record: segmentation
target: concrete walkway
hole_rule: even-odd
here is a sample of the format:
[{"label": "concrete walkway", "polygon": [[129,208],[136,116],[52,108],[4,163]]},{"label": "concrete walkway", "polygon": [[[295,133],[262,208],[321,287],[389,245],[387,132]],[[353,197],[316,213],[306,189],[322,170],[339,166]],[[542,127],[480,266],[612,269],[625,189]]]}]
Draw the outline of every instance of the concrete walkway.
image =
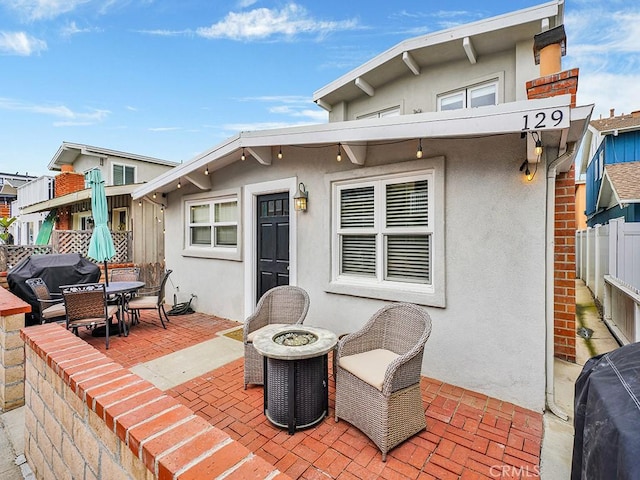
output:
[{"label": "concrete walkway", "polygon": [[[544,436],[542,444],[540,475],[542,479],[554,480],[569,478],[570,474],[573,443],[573,407],[574,383],[584,364],[590,357],[618,348],[618,344],[600,318],[589,291],[581,280],[576,282],[576,315],[577,325],[591,329],[593,333],[588,340],[577,336],[577,363],[573,364],[555,359],[555,403],[570,417],[567,423],[549,412],[544,413]],[[214,338],[168,355],[130,367],[133,372],[153,383],[162,390],[166,390],[242,357],[243,353],[243,343],[221,336],[226,330],[221,332]],[[18,480],[35,478],[24,458],[24,407],[0,414],[0,480]]]},{"label": "concrete walkway", "polygon": [[576,280],[576,318],[577,328],[583,327],[592,330],[593,334],[587,339],[577,335],[576,346],[576,364],[556,359],[554,363],[554,384],[556,405],[569,416],[568,421],[564,421],[549,411],[545,412],[543,419],[544,425],[544,434],[541,455],[541,478],[545,480],[570,479],[574,432],[573,424],[574,416],[573,407],[575,381],[581,372],[586,361],[593,356],[611,351],[620,347],[601,318],[593,300],[591,293],[582,280]]}]

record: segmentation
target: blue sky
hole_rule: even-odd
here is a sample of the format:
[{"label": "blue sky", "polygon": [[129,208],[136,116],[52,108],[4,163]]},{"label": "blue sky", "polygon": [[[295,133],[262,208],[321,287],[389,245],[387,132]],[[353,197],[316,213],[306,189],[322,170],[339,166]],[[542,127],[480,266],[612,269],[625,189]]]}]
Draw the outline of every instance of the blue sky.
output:
[{"label": "blue sky", "polygon": [[[46,167],[63,141],[87,144],[175,161],[186,161],[239,131],[326,122],[326,113],[310,101],[314,91],[404,39],[544,3],[530,0],[492,1],[449,0],[445,2],[424,1],[334,0],[233,1],[195,0],[0,0],[0,171],[47,175]],[[640,110],[640,3],[629,1],[566,0],[565,19],[568,41],[562,68],[580,67],[578,104],[596,103],[593,119],[615,107],[617,114]]]}]

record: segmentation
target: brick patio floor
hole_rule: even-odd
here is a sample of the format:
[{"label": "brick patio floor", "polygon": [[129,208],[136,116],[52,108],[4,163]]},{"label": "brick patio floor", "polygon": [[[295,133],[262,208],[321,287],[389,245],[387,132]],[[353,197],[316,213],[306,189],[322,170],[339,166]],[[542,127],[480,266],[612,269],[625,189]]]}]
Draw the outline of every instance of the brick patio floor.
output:
[{"label": "brick patio floor", "polygon": [[[372,442],[357,429],[343,420],[336,423],[333,418],[334,384],[330,366],[330,416],[314,427],[288,435],[286,431],[272,425],[263,414],[263,388],[258,386],[243,387],[243,360],[239,359],[167,391],[170,395],[293,478],[310,479],[456,479],[538,478],[542,431],[542,415],[490,397],[425,377],[420,381],[428,428],[390,451],[385,462],[381,462],[381,454]],[[104,338],[94,338],[82,334],[91,344],[126,368],[150,360],[215,337],[219,331],[239,326],[237,322],[198,313],[173,317],[167,329],[163,330],[155,312],[143,312],[141,323],[133,327],[128,337],[112,337],[109,350],[104,349]]]}]

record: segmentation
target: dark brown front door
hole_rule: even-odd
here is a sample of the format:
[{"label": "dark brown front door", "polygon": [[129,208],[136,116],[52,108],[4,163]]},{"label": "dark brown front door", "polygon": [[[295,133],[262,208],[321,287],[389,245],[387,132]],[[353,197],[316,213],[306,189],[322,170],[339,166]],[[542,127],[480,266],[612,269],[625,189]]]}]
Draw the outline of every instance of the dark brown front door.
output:
[{"label": "dark brown front door", "polygon": [[257,270],[257,301],[268,290],[274,287],[289,284],[289,196],[287,192],[257,196],[257,257],[258,261]]}]

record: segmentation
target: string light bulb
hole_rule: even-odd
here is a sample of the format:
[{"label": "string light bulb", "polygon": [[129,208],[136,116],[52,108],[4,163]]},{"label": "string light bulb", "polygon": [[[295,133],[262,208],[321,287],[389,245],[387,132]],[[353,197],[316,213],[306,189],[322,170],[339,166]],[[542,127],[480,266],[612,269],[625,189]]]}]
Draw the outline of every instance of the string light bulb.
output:
[{"label": "string light bulb", "polygon": [[155,191],[152,196],[154,200],[155,198],[156,200],[157,195]]},{"label": "string light bulb", "polygon": [[177,186],[178,189],[182,188],[181,187],[181,180],[179,179]]},{"label": "string light bulb", "polygon": [[246,158],[245,153],[245,149],[243,146],[242,151],[242,153],[240,159],[241,157],[241,161],[245,161]]},{"label": "string light bulb", "polygon": [[209,175],[209,171],[208,166],[207,164],[205,171],[204,170],[204,174],[208,176]]},{"label": "string light bulb", "polygon": [[142,199],[140,199],[138,203],[140,207],[141,205],[142,207]]},{"label": "string light bulb", "polygon": [[419,144],[418,149],[416,153],[416,157],[419,159],[421,159],[423,155],[423,151],[421,141],[421,139],[419,139]]},{"label": "string light bulb", "polygon": [[283,155],[281,147],[280,147],[277,157],[279,158],[277,159],[282,159],[283,157]]},{"label": "string light bulb", "polygon": [[535,143],[535,153],[537,156],[541,156],[543,152],[542,142],[539,138]]},{"label": "string light bulb", "polygon": [[338,149],[336,158],[337,162],[341,162],[342,158],[341,151],[341,145],[342,144],[338,143]]}]

